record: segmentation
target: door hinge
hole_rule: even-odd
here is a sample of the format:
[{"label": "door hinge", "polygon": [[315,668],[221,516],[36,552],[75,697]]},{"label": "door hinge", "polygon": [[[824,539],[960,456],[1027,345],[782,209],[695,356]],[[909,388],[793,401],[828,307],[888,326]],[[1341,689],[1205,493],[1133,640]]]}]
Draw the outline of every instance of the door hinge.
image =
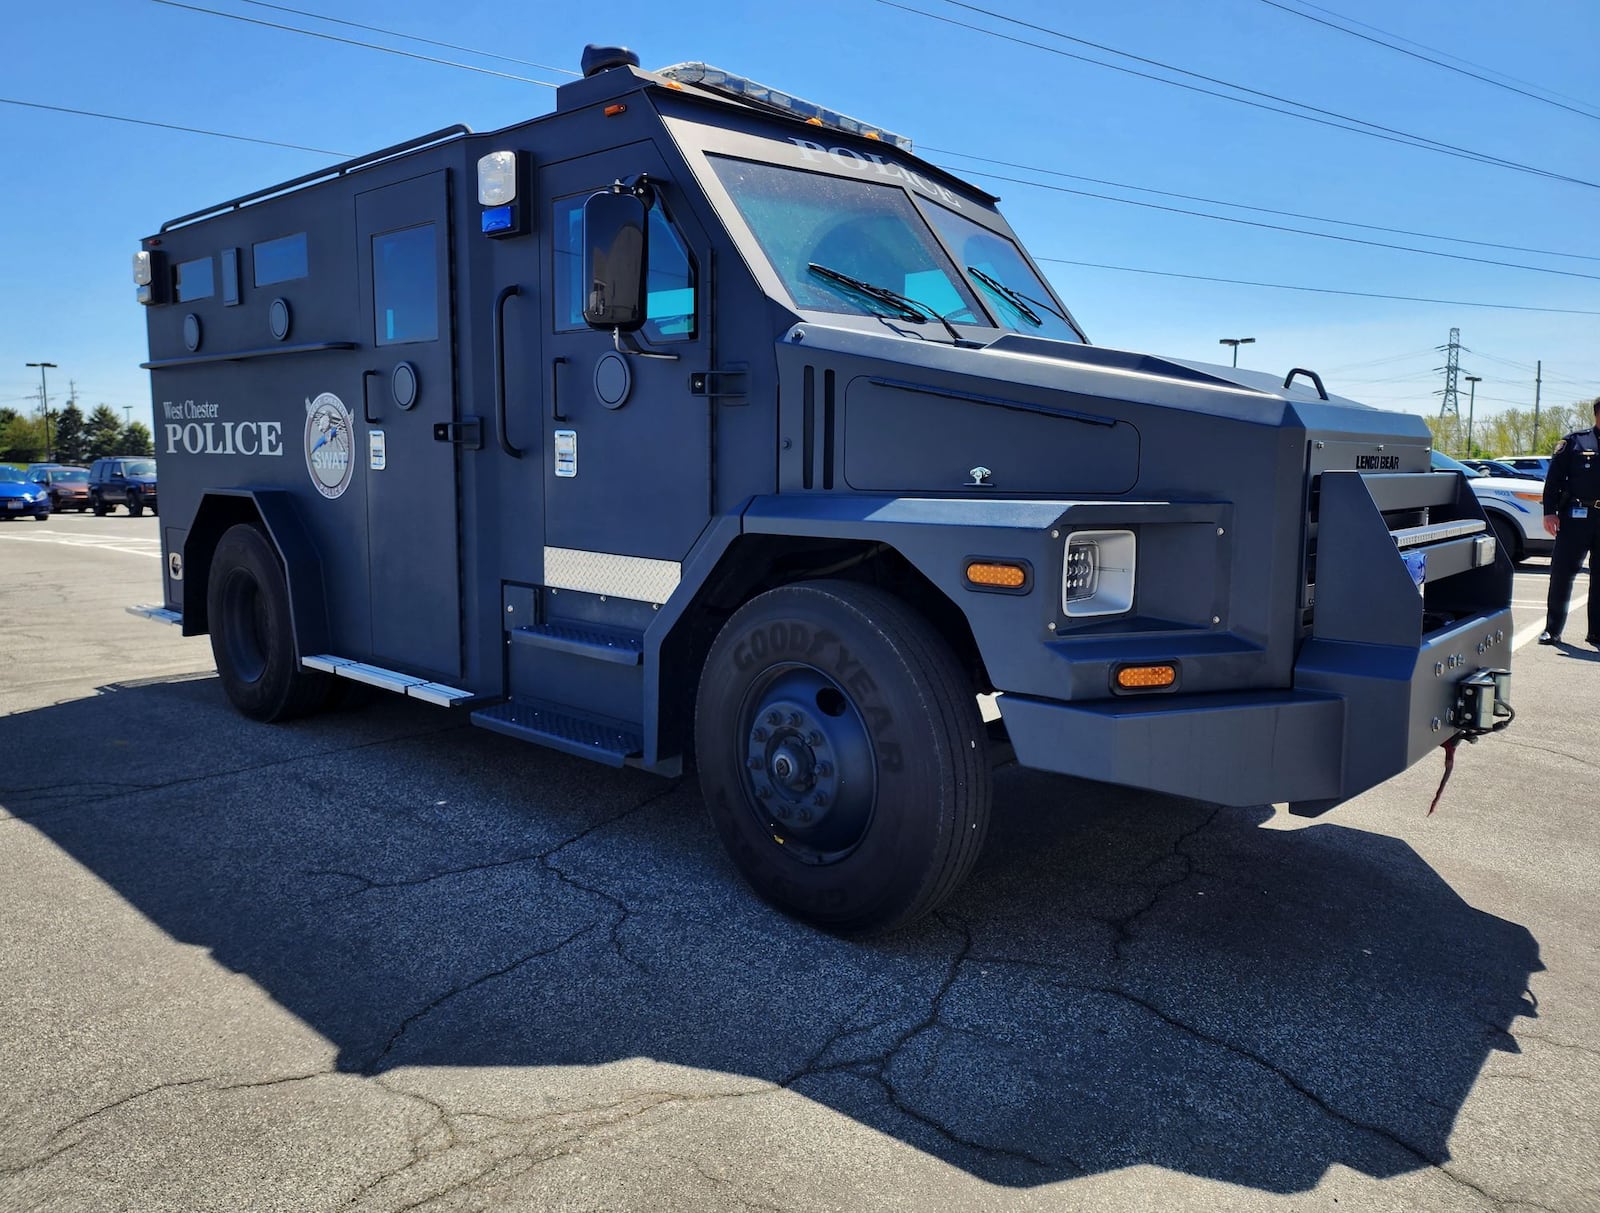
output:
[{"label": "door hinge", "polygon": [[691,394],[730,402],[739,401],[748,396],[748,371],[741,366],[721,370],[693,371],[689,378],[689,389]]},{"label": "door hinge", "polygon": [[433,437],[435,441],[453,443],[471,450],[483,449],[482,424],[481,418],[467,417],[457,422],[435,423],[433,427]]}]

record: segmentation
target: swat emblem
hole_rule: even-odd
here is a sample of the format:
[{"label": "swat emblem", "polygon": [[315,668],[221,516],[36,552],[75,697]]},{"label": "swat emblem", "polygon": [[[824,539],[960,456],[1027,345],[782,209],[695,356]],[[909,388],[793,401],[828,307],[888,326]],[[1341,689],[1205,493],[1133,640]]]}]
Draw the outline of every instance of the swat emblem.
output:
[{"label": "swat emblem", "polygon": [[342,401],[334,394],[325,392],[306,402],[307,417],[304,434],[304,447],[307,465],[313,485],[327,499],[339,498],[348,487],[354,471],[352,456],[352,416]]}]

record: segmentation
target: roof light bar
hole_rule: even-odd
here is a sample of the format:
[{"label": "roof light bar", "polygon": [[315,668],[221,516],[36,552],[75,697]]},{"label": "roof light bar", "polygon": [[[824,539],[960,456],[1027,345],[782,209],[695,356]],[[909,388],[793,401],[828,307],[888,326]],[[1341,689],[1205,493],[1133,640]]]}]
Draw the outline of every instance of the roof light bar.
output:
[{"label": "roof light bar", "polygon": [[910,139],[867,124],[836,111],[700,62],[688,62],[661,69],[656,74],[676,83],[692,85],[791,115],[801,120],[892,145],[902,151],[913,152],[913,145]]}]

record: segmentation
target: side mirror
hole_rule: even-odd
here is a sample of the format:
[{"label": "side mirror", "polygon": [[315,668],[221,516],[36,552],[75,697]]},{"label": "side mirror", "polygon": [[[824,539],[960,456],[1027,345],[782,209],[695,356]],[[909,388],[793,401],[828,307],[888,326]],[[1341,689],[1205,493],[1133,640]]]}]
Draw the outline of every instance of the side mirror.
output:
[{"label": "side mirror", "polygon": [[634,332],[646,322],[648,247],[648,207],[644,200],[632,192],[602,192],[589,197],[584,206],[584,279],[588,288],[583,310],[584,319],[591,328]]}]

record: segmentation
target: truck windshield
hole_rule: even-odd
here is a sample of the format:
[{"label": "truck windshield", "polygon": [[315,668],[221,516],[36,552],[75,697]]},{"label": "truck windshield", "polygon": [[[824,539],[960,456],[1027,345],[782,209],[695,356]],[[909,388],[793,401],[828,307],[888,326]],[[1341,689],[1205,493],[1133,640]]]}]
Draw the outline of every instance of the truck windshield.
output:
[{"label": "truck windshield", "polygon": [[1083,338],[1059,308],[1048,291],[1012,241],[940,205],[929,203],[926,208],[942,240],[955,254],[971,281],[976,283],[1004,327],[1052,339],[1080,342]]},{"label": "truck windshield", "polygon": [[[892,298],[898,295],[926,310],[931,318],[988,326],[991,322],[978,302],[972,281],[953,265],[910,199],[901,189],[772,165],[712,156],[716,172],[797,306],[810,310],[889,316],[906,321],[915,310]],[[878,294],[849,282],[883,289]]]}]

